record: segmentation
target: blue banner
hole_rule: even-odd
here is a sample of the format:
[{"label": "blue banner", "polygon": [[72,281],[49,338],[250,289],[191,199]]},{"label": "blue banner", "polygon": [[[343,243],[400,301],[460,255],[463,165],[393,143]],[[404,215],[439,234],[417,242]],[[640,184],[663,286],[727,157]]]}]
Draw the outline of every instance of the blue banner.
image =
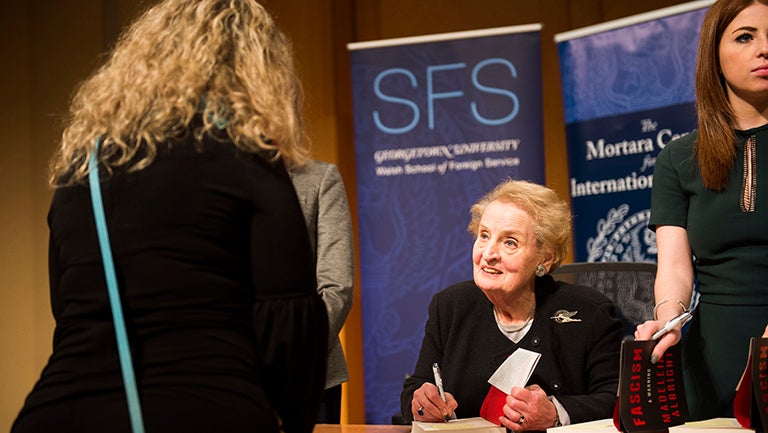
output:
[{"label": "blue banner", "polygon": [[696,129],[694,78],[699,31],[706,9],[713,1],[697,1],[601,25],[556,35],[560,60],[568,152],[571,202],[574,215],[574,261],[656,261],[655,234],[647,228],[650,211],[650,198],[656,154],[670,141]]},{"label": "blue banner", "polygon": [[413,370],[423,337],[428,305],[433,294],[453,283],[472,278],[471,250],[474,239],[467,231],[470,206],[502,180],[512,177],[544,184],[544,160],[541,80],[540,25],[532,25],[362,43],[350,44],[352,74],[357,178],[364,365],[367,424],[389,424],[400,411],[399,398],[404,378]]}]

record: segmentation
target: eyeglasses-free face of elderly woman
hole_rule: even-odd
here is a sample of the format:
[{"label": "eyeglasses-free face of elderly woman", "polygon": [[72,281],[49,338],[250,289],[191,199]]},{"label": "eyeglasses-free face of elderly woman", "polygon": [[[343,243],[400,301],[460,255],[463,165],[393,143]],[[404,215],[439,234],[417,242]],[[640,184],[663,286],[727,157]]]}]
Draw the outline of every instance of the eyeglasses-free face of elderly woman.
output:
[{"label": "eyeglasses-free face of elderly woman", "polygon": [[[435,294],[430,304],[424,337],[414,373],[405,380],[401,397],[401,409],[406,419],[439,422],[452,413],[461,418],[482,416],[513,431],[542,430],[558,425],[611,417],[617,389],[621,323],[616,317],[613,305],[605,296],[589,288],[556,281],[548,273],[557,268],[565,257],[571,238],[570,207],[549,188],[527,181],[511,180],[501,183],[473,206],[468,230],[475,237],[472,251],[473,279],[457,283]],[[519,347],[539,353],[541,357],[526,387],[513,387],[509,395],[495,393],[487,381],[499,366]],[[441,366],[445,403],[434,383],[431,366],[436,362]]]},{"label": "eyeglasses-free face of elderly woman", "polygon": [[492,303],[498,320],[505,325],[526,324],[534,315],[535,303],[534,284],[537,268],[542,276],[546,272],[552,260],[552,254],[542,252],[536,238],[535,224],[528,212],[514,203],[496,200],[486,208],[480,221],[472,253],[474,281]]}]

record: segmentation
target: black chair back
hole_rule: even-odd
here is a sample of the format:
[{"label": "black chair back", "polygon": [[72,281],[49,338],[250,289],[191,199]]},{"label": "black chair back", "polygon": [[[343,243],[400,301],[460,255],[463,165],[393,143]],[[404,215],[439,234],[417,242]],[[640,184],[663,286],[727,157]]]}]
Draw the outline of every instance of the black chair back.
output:
[{"label": "black chair back", "polygon": [[555,279],[579,285],[589,286],[604,294],[613,301],[617,311],[617,315],[624,323],[623,339],[632,339],[637,325],[652,318],[654,299],[653,287],[656,273],[656,264],[649,262],[580,262],[562,265],[551,274]]}]

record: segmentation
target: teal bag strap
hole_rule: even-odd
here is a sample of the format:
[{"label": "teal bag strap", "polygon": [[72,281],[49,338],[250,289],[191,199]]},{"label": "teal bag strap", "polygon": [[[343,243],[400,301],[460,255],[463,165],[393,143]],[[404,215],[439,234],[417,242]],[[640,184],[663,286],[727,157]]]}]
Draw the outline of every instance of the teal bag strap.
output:
[{"label": "teal bag strap", "polygon": [[128,404],[131,425],[133,433],[144,433],[144,428],[141,410],[127,335],[117,284],[116,276],[111,247],[108,235],[98,173],[98,160],[97,156],[102,139],[101,136],[95,140],[95,147],[90,156],[89,163],[89,180],[92,204],[106,280],[117,341],[119,357]]}]

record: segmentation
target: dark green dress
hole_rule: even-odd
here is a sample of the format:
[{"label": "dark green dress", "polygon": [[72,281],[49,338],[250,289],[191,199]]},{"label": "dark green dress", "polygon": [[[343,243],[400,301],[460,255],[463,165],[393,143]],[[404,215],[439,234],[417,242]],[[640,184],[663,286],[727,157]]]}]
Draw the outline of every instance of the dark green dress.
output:
[{"label": "dark green dress", "polygon": [[[745,366],[750,337],[759,337],[768,323],[768,170],[768,125],[738,132],[736,159],[727,190],[720,193],[703,188],[692,148],[697,135],[696,131],[671,143],[658,154],[654,174],[650,228],[668,224],[686,228],[694,256],[694,267],[699,303],[682,342],[685,370],[686,391],[692,419],[703,419],[721,416],[733,417],[733,400],[736,386]],[[756,175],[749,179],[746,168]]]}]

